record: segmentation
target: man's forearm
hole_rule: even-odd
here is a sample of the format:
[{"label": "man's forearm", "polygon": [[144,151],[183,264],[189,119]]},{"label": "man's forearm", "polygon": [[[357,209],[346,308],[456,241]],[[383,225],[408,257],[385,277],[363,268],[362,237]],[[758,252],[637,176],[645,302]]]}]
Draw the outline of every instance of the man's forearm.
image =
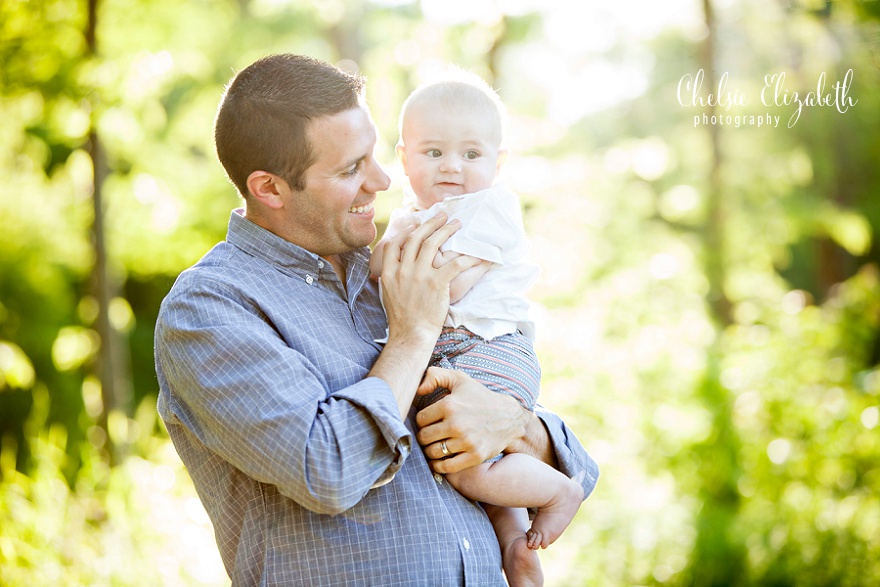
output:
[{"label": "man's forearm", "polygon": [[411,337],[407,340],[396,337],[391,337],[368,375],[383,379],[390,387],[397,401],[402,420],[406,418],[419,384],[429,361],[435,339],[423,336],[421,341],[418,337]]}]

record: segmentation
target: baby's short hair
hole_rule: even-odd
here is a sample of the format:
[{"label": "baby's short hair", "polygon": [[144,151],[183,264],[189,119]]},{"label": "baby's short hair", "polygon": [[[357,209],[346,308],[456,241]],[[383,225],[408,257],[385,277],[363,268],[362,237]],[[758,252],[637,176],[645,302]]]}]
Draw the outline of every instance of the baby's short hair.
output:
[{"label": "baby's short hair", "polygon": [[402,139],[404,120],[413,107],[424,104],[434,104],[443,108],[473,108],[496,123],[498,145],[502,142],[507,115],[506,108],[497,93],[488,83],[475,73],[456,67],[450,67],[447,71],[418,86],[408,97],[402,107],[399,120],[399,132]]}]

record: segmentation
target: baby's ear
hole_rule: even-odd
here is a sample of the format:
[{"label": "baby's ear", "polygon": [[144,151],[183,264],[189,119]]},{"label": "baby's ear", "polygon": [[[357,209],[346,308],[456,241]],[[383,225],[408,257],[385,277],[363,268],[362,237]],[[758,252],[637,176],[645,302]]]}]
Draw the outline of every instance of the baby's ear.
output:
[{"label": "baby's ear", "polygon": [[408,175],[407,170],[407,164],[406,157],[405,148],[403,144],[399,142],[396,146],[395,149],[396,154],[402,165],[405,173]]},{"label": "baby's ear", "polygon": [[505,162],[508,156],[509,152],[507,149],[500,149],[499,152],[497,161],[496,166],[496,175],[499,174],[502,166]]}]

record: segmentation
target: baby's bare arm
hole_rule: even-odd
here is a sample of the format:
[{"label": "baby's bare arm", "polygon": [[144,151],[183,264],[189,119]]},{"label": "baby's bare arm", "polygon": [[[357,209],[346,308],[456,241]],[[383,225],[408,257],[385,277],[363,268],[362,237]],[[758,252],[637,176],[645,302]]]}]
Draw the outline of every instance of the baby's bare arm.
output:
[{"label": "baby's bare arm", "polygon": [[[453,280],[450,285],[450,303],[453,304],[460,300],[477,282],[490,268],[491,263],[484,260],[480,264],[470,268],[462,273]],[[433,266],[437,268],[458,257],[463,255],[452,251],[445,252],[438,252],[435,256]]]},{"label": "baby's bare arm", "polygon": [[376,280],[381,274],[383,263],[383,252],[386,241],[381,239],[376,245],[373,250],[370,259],[369,266],[371,277]]}]

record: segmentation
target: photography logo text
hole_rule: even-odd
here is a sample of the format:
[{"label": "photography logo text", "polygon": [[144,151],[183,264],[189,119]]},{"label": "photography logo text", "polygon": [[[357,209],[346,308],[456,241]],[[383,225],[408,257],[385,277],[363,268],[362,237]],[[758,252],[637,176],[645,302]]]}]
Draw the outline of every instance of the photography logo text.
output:
[{"label": "photography logo text", "polygon": [[[768,111],[758,114],[739,113],[739,108],[746,108],[750,103],[750,97],[736,90],[728,90],[729,73],[725,72],[720,78],[714,93],[703,94],[704,71],[700,69],[695,75],[686,74],[678,81],[677,98],[680,105],[689,108],[710,107],[716,110],[693,115],[694,128],[701,125],[772,127],[778,127],[781,117]],[[767,107],[786,107],[791,113],[787,123],[788,128],[792,128],[798,121],[805,108],[820,107],[833,107],[842,114],[859,101],[848,95],[852,86],[853,70],[849,69],[841,80],[837,80],[829,87],[825,72],[819,75],[814,91],[810,91],[805,94],[786,88],[786,72],[768,74],[763,77],[764,85],[760,93],[760,103]]]}]

